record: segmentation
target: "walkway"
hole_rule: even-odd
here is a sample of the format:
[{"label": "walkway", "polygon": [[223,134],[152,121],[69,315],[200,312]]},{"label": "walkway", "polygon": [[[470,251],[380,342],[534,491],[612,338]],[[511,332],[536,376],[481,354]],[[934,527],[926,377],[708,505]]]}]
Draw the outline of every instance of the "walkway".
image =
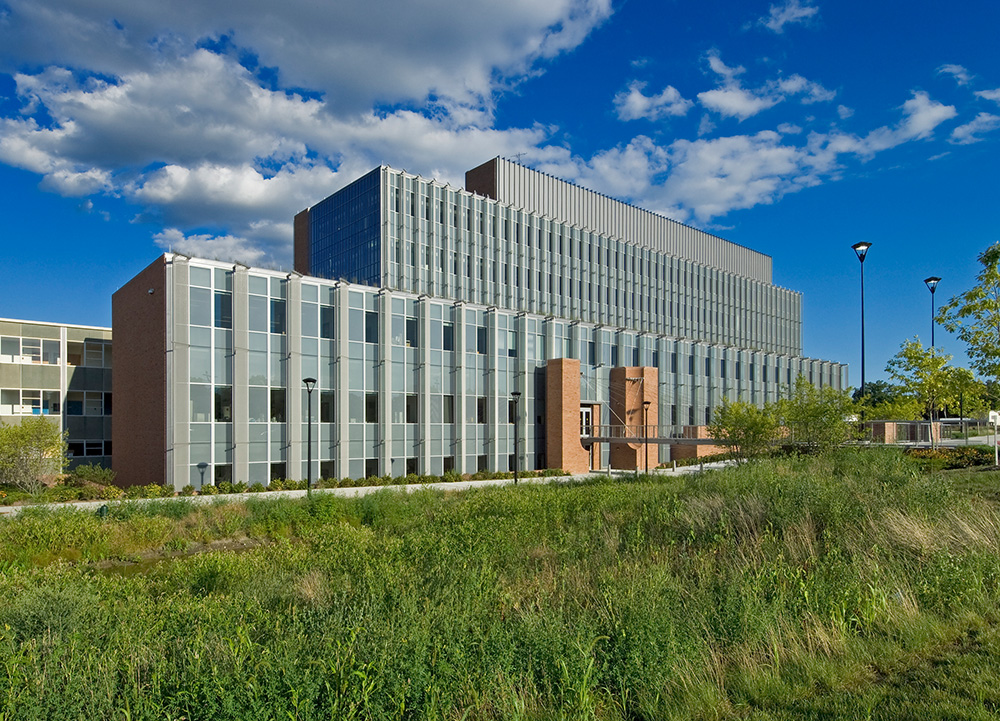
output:
[{"label": "walkway", "polygon": [[[303,498],[308,494],[305,490],[273,491],[251,494],[247,493],[197,496],[179,496],[150,499],[125,499],[88,501],[12,506],[0,506],[0,516],[15,515],[25,508],[42,508],[56,510],[66,508],[96,512],[101,506],[125,503],[146,503],[167,500],[179,500],[195,503],[212,503],[217,500],[236,501],[252,498],[269,500],[279,498]],[[513,479],[492,479],[418,484],[392,485],[318,489],[313,490],[313,494],[326,494],[347,498],[359,497],[386,490],[394,490],[410,493],[426,489],[445,491],[460,491],[478,488],[505,486],[513,484]],[[526,484],[568,483],[598,476],[605,476],[609,473],[605,470],[584,474],[550,477],[521,478],[518,482]],[[729,462],[724,461],[666,469],[655,469],[649,472],[655,475],[681,475],[699,472],[704,469],[725,467]],[[631,477],[634,471],[615,471],[610,472],[613,477]]]}]

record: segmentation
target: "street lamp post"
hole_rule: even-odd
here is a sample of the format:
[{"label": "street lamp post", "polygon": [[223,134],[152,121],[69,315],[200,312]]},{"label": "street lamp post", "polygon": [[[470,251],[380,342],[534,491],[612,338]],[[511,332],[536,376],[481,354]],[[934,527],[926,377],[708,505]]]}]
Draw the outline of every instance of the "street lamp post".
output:
[{"label": "street lamp post", "polygon": [[311,395],[316,383],[316,378],[309,377],[302,380],[307,390],[307,497],[311,498],[312,474],[312,429]]},{"label": "street lamp post", "polygon": [[940,277],[933,277],[933,276],[925,279],[924,281],[931,293],[931,328],[932,332],[931,336],[932,348],[936,347],[935,346],[935,294],[936,288],[941,279]]},{"label": "street lamp post", "polygon": [[643,401],[644,413],[645,459],[645,471],[648,476],[649,472],[648,461],[649,437],[648,412],[651,401],[647,400]]},{"label": "street lamp post", "polygon": [[199,489],[204,486],[204,482],[205,472],[208,467],[208,463],[203,461],[198,463],[196,467],[197,467],[200,473],[200,485]]},{"label": "street lamp post", "polygon": [[851,246],[856,253],[861,265],[861,370],[861,396],[864,397],[865,393],[865,324],[864,301],[864,263],[866,255],[871,245],[871,243],[861,241]]},{"label": "street lamp post", "polygon": [[514,403],[514,484],[518,485],[519,457],[519,412],[518,408],[521,391],[512,391],[511,393]]}]

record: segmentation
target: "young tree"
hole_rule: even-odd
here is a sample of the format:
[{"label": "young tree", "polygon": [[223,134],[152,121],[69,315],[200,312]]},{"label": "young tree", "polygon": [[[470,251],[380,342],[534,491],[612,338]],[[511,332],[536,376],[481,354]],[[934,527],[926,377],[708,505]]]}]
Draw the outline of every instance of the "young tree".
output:
[{"label": "young tree", "polygon": [[967,353],[972,367],[982,377],[1000,380],[1000,243],[995,243],[980,254],[977,259],[983,267],[977,278],[977,283],[972,289],[954,297],[940,309],[936,320],[950,332],[956,334],[968,347]]},{"label": "young tree", "polygon": [[789,439],[795,444],[811,452],[828,450],[853,438],[857,409],[848,392],[837,390],[831,387],[817,388],[803,376],[799,376],[788,397],[777,402],[778,422],[788,429]]},{"label": "young tree", "polygon": [[727,448],[738,461],[758,458],[770,452],[772,445],[779,436],[779,425],[771,406],[760,408],[752,404],[741,401],[726,401],[714,414],[714,420],[707,428],[709,435],[721,445]]},{"label": "young tree", "polygon": [[67,464],[65,436],[54,423],[43,417],[28,417],[18,424],[9,425],[0,423],[0,482],[13,485],[35,496],[42,490],[44,477],[61,473]]},{"label": "young tree", "polygon": [[859,404],[859,410],[864,409],[864,417],[868,419],[912,421],[917,420],[921,417],[922,408],[920,402],[912,396],[906,393],[900,386],[881,380],[867,382],[863,397],[859,388],[853,395],[854,401]]},{"label": "young tree", "polygon": [[918,339],[904,341],[896,355],[887,363],[886,372],[901,386],[905,393],[919,400],[925,418],[933,420],[935,412],[943,403],[950,399],[951,391],[951,382],[955,377],[948,363],[953,356],[944,353],[935,348],[924,348]]}]

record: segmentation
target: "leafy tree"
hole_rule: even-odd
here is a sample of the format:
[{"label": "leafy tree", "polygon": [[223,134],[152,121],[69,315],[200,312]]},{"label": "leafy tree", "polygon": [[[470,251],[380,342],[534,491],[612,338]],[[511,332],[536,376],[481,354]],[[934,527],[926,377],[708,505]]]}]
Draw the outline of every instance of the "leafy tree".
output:
[{"label": "leafy tree", "polygon": [[864,410],[864,417],[869,419],[898,420],[912,421],[920,418],[922,409],[918,400],[907,394],[902,387],[882,380],[877,380],[866,383],[865,388],[865,393],[862,397],[860,389],[856,390],[853,395],[853,399],[859,404],[859,410]]},{"label": "leafy tree", "polygon": [[949,401],[953,391],[952,382],[956,377],[948,364],[953,357],[935,348],[924,348],[918,339],[904,341],[896,355],[887,363],[886,370],[893,379],[897,381],[907,394],[919,400],[925,417],[932,420],[935,412],[943,403]]},{"label": "leafy tree", "polygon": [[11,425],[0,423],[0,482],[13,485],[36,496],[42,490],[44,477],[60,474],[66,466],[66,445],[65,434],[54,424],[43,417],[30,417],[17,424]]},{"label": "leafy tree", "polygon": [[709,435],[730,451],[737,460],[749,460],[758,458],[768,453],[780,434],[780,428],[772,406],[765,405],[762,409],[744,401],[727,401],[714,413],[714,421],[706,427]]},{"label": "leafy tree", "polygon": [[968,346],[967,353],[972,367],[982,377],[1000,379],[1000,243],[995,243],[977,256],[982,269],[977,278],[977,284],[971,289],[950,299],[938,312],[937,321],[950,332],[954,334]]},{"label": "leafy tree", "polygon": [[803,376],[799,376],[787,397],[777,402],[777,416],[780,424],[787,428],[790,440],[795,444],[811,452],[818,452],[833,448],[851,439],[855,432],[854,427],[857,409],[848,392],[837,390],[831,387],[817,388]]},{"label": "leafy tree", "polygon": [[975,378],[970,370],[960,367],[950,367],[949,372],[949,377],[947,385],[947,398],[943,401],[951,416],[963,414],[967,417],[985,417],[991,407],[987,394],[987,385]]}]

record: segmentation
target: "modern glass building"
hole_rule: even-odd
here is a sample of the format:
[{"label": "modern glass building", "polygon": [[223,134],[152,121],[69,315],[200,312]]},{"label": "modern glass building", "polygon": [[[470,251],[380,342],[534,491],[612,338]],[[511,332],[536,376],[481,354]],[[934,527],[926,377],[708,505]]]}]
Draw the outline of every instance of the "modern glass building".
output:
[{"label": "modern glass building", "polygon": [[45,416],[66,433],[71,464],[96,463],[110,467],[112,452],[111,416],[112,412],[111,329],[105,328],[8,319],[0,319],[0,421],[11,424],[30,416]]},{"label": "modern glass building", "polygon": [[677,222],[499,158],[468,172],[465,190],[382,166],[295,217],[295,270],[305,274],[512,310],[726,346],[793,355],[801,355],[801,294],[772,285],[770,257]]},{"label": "modern glass building", "polygon": [[[266,483],[273,477],[304,478],[309,398],[302,379],[318,379],[312,398],[314,479],[512,469],[515,431],[520,439],[520,469],[568,465],[562,451],[552,451],[554,436],[570,434],[580,452],[581,418],[621,419],[637,398],[651,399],[650,424],[702,426],[723,398],[774,400],[800,373],[819,385],[841,387],[845,366],[761,348],[740,347],[421,293],[166,254],[114,294],[113,321],[118,360],[114,378],[116,399],[115,468],[123,482],[163,481],[176,487],[229,480]],[[572,404],[550,393],[552,360],[569,359]],[[584,467],[605,467],[613,460],[609,443],[588,448]],[[666,461],[670,449],[665,442],[653,458]],[[512,391],[522,392],[515,411]]]}]

